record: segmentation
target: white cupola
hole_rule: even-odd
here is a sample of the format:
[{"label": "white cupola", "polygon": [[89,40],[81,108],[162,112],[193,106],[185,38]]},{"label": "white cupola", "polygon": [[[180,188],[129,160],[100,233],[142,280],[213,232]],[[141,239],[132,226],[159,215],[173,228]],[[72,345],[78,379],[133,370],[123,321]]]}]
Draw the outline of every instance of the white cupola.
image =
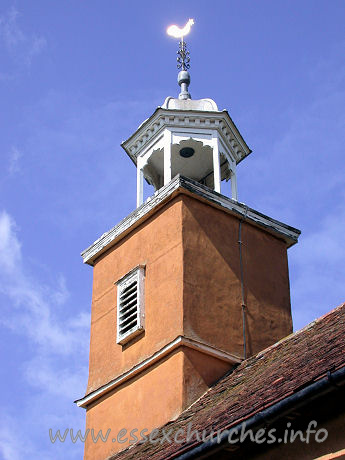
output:
[{"label": "white cupola", "polygon": [[124,149],[137,167],[137,204],[138,208],[143,202],[143,183],[144,179],[157,190],[167,184],[178,174],[194,180],[212,189],[216,192],[221,193],[221,180],[231,180],[231,199],[238,200],[237,188],[236,165],[252,152],[249,148],[226,110],[219,111],[216,103],[211,99],[192,100],[188,90],[190,82],[189,67],[189,55],[182,37],[178,54],[178,68],[182,69],[178,75],[178,84],[182,87],[178,98],[168,97],[162,106],[157,108],[151,116],[139,126],[132,136],[121,144]]}]

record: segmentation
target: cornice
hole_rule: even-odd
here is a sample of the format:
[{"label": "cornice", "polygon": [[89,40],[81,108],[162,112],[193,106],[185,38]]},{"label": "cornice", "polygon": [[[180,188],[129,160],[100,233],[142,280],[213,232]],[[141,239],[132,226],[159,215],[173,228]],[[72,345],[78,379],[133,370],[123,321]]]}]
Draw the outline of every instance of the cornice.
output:
[{"label": "cornice", "polygon": [[300,234],[300,230],[285,224],[261,213],[249,207],[244,204],[220,194],[201,184],[189,178],[179,175],[177,175],[166,185],[157,191],[140,206],[110,230],[105,233],[90,246],[82,252],[83,262],[93,266],[96,259],[139,225],[140,225],[166,203],[180,193],[188,194],[197,199],[201,200],[226,212],[241,218],[254,225],[265,230],[279,238],[284,240],[289,248],[297,242]]},{"label": "cornice", "polygon": [[247,145],[227,111],[202,111],[190,110],[166,109],[158,107],[152,116],[140,125],[136,132],[125,141],[121,145],[132,160],[136,164],[137,157],[145,146],[156,137],[166,128],[171,129],[184,129],[188,128],[203,131],[207,130],[216,131],[221,135],[224,141],[236,155],[236,163],[238,163],[252,152]]},{"label": "cornice", "polygon": [[224,351],[207,344],[195,340],[184,336],[178,336],[178,337],[153,354],[152,355],[124,373],[80,399],[75,401],[78,406],[85,408],[93,402],[116,388],[120,385],[137,375],[141,373],[149,367],[153,365],[158,361],[166,357],[179,348],[183,347],[187,347],[216,358],[220,360],[234,365],[239,363],[244,359],[240,357]]}]

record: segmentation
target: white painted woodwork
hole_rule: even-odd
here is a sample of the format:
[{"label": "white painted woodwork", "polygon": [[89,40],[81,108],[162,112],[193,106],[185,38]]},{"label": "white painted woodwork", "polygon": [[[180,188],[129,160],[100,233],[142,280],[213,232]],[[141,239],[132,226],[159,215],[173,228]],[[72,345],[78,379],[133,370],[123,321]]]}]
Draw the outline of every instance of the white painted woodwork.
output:
[{"label": "white painted woodwork", "polygon": [[167,129],[165,129],[164,134],[164,185],[165,185],[171,181],[172,177],[172,166],[171,149],[172,145],[171,144],[172,138],[171,131]]},{"label": "white painted woodwork", "polygon": [[137,207],[141,206],[143,203],[143,182],[144,178],[143,171],[139,164],[137,166]]},{"label": "white painted woodwork", "polygon": [[127,274],[115,283],[117,287],[117,343],[122,344],[126,343],[140,333],[141,333],[144,328],[144,278],[145,268],[142,264],[133,269]]},{"label": "white painted woodwork", "polygon": [[[214,186],[214,190],[220,193],[221,187],[221,181],[230,179],[236,172],[236,165],[248,155],[251,151],[226,111],[219,111],[215,102],[209,99],[195,100],[190,99],[181,101],[173,98],[167,98],[163,106],[156,109],[152,116],[140,125],[136,131],[129,139],[122,143],[122,146],[135,164],[142,162],[141,167],[143,178],[138,174],[137,202],[138,206],[142,204],[141,183],[143,179],[154,186],[156,191],[168,184],[177,173],[197,181],[209,187]],[[194,149],[194,156],[187,158],[182,157],[179,153],[182,147],[189,147]],[[235,178],[234,185],[231,192],[232,198],[237,199],[237,186]]]},{"label": "white painted woodwork", "polygon": [[215,134],[213,137],[213,163],[214,183],[214,190],[219,193],[221,193],[221,179],[220,166],[220,162],[218,144],[218,136]]},{"label": "white painted woodwork", "polygon": [[232,171],[231,172],[231,187],[232,199],[233,199],[237,201],[238,200],[237,189],[237,179],[236,172]]},{"label": "white painted woodwork", "polygon": [[296,243],[301,231],[260,213],[239,202],[221,195],[216,194],[210,189],[191,179],[178,175],[173,178],[168,184],[155,193],[151,200],[144,203],[140,208],[135,210],[110,230],[105,233],[90,246],[82,252],[83,262],[92,265],[99,256],[115,244],[131,231],[146,220],[154,213],[156,208],[161,207],[164,203],[169,201],[178,192],[194,196],[194,198],[206,201],[211,205],[237,217],[242,216],[251,224],[264,229],[279,238],[285,240],[288,248]]}]

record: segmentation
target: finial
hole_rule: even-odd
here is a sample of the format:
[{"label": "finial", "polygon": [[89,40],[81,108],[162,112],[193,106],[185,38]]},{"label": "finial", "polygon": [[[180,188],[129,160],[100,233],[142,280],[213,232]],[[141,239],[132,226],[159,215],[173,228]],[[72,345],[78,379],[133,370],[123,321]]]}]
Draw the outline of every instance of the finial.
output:
[{"label": "finial", "polygon": [[189,19],[186,24],[182,29],[176,25],[172,25],[167,28],[167,34],[175,38],[180,38],[179,49],[177,53],[177,68],[181,70],[178,75],[178,83],[181,88],[181,91],[179,95],[179,99],[190,99],[191,97],[190,92],[189,94],[188,89],[190,82],[190,75],[188,71],[190,67],[190,62],[189,51],[187,51],[187,45],[183,38],[191,31],[191,27],[194,23],[194,19]]},{"label": "finial", "polygon": [[178,57],[177,58],[177,67],[178,69],[182,69],[184,71],[188,70],[190,67],[190,59],[189,55],[190,55],[189,51],[187,51],[187,46],[186,42],[184,42],[182,37],[182,39],[179,43],[179,49],[177,53]]}]

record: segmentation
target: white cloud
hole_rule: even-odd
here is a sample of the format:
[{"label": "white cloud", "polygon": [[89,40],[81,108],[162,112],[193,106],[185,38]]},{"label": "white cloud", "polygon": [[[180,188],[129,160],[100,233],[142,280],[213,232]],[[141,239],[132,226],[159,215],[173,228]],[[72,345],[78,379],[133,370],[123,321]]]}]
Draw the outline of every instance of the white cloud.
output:
[{"label": "white cloud", "polygon": [[25,455],[25,451],[22,446],[19,438],[17,434],[18,430],[16,425],[12,419],[8,416],[3,413],[0,422],[0,452],[2,460],[18,460],[22,459]]},{"label": "white cloud", "polygon": [[57,289],[50,293],[51,300],[53,304],[60,305],[62,305],[66,303],[70,296],[70,294],[67,287],[65,277],[60,274],[61,275],[58,275],[56,286],[57,284]]},{"label": "white cloud", "polygon": [[45,37],[27,33],[20,27],[18,20],[20,14],[13,6],[2,16],[0,16],[0,37],[4,47],[10,56],[16,63],[25,65],[29,67],[31,65],[33,58],[41,53],[45,48],[47,43]]},{"label": "white cloud", "polygon": [[71,391],[73,388],[73,393],[76,395],[82,395],[85,389],[85,376],[87,373],[87,366],[82,364],[78,365],[76,362],[73,366],[73,373],[70,368],[57,368],[54,358],[45,356],[37,356],[33,359],[25,364],[24,369],[25,377],[32,387],[35,387],[40,390],[44,388],[46,392],[53,396],[58,396],[62,400],[67,400],[67,402],[71,403]]},{"label": "white cloud", "polygon": [[8,50],[12,50],[13,49],[20,44],[26,41],[26,38],[24,34],[17,24],[18,11],[13,7],[8,10],[7,14],[0,18],[1,32],[3,39]]},{"label": "white cloud", "polygon": [[9,162],[8,171],[10,175],[14,175],[20,171],[20,168],[19,161],[22,156],[21,152],[16,148],[17,147],[12,146],[10,151],[9,158]]},{"label": "white cloud", "polygon": [[[19,230],[14,220],[6,211],[1,211],[0,219],[0,292],[8,301],[2,305],[1,325],[8,328],[21,338],[18,344],[28,343],[31,350],[26,362],[19,363],[22,376],[32,390],[25,406],[21,406],[20,418],[9,416],[10,411],[17,410],[12,403],[5,402],[0,423],[0,458],[15,460],[23,458],[48,458],[55,459],[62,458],[68,449],[68,458],[80,458],[83,446],[65,444],[57,445],[49,443],[48,428],[61,429],[72,427],[83,427],[85,414],[73,405],[73,399],[83,394],[87,379],[87,356],[80,352],[80,344],[88,342],[90,317],[88,313],[81,311],[76,314],[77,308],[69,306],[70,296],[64,277],[59,274],[52,286],[42,283],[33,275],[27,264],[18,235]],[[39,439],[38,443],[31,437],[36,435]],[[24,387],[23,392],[29,394]]]},{"label": "white cloud", "polygon": [[340,196],[339,203],[316,225],[315,229],[310,229],[300,241],[298,247],[292,249],[291,266],[293,274],[291,281],[291,290],[293,303],[294,321],[295,329],[298,329],[314,319],[324,314],[345,301],[344,274],[345,249],[344,242],[345,214],[344,197]]},{"label": "white cloud", "polygon": [[0,215],[0,257],[2,261],[1,266],[1,270],[7,274],[12,275],[17,267],[21,262],[21,246],[16,236],[16,225],[11,216],[4,211],[2,211]]},{"label": "white cloud", "polygon": [[87,342],[87,315],[83,314],[78,322],[73,316],[69,318],[59,318],[57,306],[61,305],[68,299],[69,295],[64,278],[60,275],[55,286],[51,287],[41,284],[34,279],[26,272],[21,251],[21,245],[16,234],[17,230],[15,222],[7,212],[3,211],[0,215],[0,257],[2,261],[0,268],[0,278],[3,282],[0,287],[0,291],[12,301],[12,311],[1,322],[13,330],[22,333],[33,342],[52,353],[67,355],[78,349],[80,341]]}]

